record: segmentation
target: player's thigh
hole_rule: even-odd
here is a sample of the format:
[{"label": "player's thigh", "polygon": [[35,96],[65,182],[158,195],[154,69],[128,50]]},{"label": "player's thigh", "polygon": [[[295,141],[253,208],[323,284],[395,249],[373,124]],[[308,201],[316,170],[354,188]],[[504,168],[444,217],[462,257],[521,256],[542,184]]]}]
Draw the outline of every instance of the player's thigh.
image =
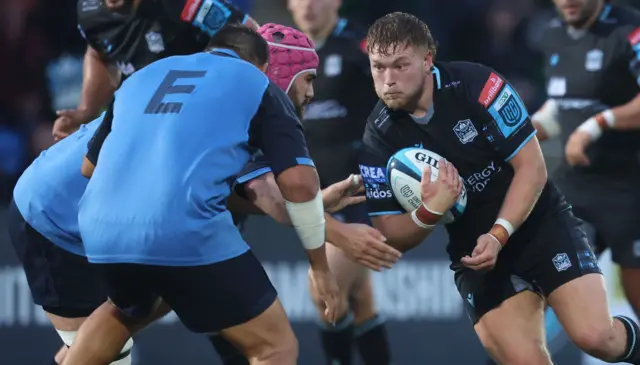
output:
[{"label": "player's thigh", "polygon": [[535,253],[536,259],[527,274],[535,281],[547,298],[548,304],[552,306],[558,319],[571,339],[583,349],[596,348],[598,336],[607,336],[611,324],[603,278],[597,261],[589,243],[581,221],[568,210],[549,218],[538,227],[539,234],[528,246],[531,254]]},{"label": "player's thigh", "polygon": [[114,264],[95,264],[99,267],[103,274],[109,300],[122,314],[121,318],[126,321],[128,325],[133,325],[138,322],[144,321],[153,316],[162,301],[159,294],[158,282],[163,278],[157,276],[158,267],[156,266],[137,264],[126,264],[116,263]]},{"label": "player's thigh", "polygon": [[298,343],[289,321],[282,305],[280,301],[276,298],[270,306],[264,311],[255,317],[244,323],[223,329],[220,333],[228,340],[232,343],[248,358],[262,358],[287,354],[289,358],[297,358],[298,350]]},{"label": "player's thigh", "polygon": [[535,290],[535,286],[510,272],[506,266],[487,273],[481,273],[465,268],[457,267],[455,277],[456,285],[465,303],[465,307],[476,332],[484,347],[497,363],[513,365],[524,364],[550,364],[549,356],[545,348],[544,325],[544,302],[542,298]]},{"label": "player's thigh", "polygon": [[354,287],[350,294],[350,306],[354,316],[354,322],[358,324],[362,323],[374,317],[377,313],[377,309],[375,303],[375,298],[373,288],[373,281],[370,272],[366,271],[364,275]]},{"label": "player's thigh", "polygon": [[254,319],[271,307],[276,300],[277,294],[264,269],[250,250],[238,256],[221,262],[206,265],[187,267],[157,267],[155,276],[157,281],[158,293],[175,312],[188,329],[196,333],[209,333],[236,326]]},{"label": "player's thigh", "polygon": [[35,304],[42,306],[57,329],[67,331],[76,330],[83,320],[107,299],[106,290],[102,277],[101,272],[84,257],[70,253],[53,244],[25,222],[22,216],[12,202],[9,211],[9,231],[12,244],[23,266],[32,295]]}]

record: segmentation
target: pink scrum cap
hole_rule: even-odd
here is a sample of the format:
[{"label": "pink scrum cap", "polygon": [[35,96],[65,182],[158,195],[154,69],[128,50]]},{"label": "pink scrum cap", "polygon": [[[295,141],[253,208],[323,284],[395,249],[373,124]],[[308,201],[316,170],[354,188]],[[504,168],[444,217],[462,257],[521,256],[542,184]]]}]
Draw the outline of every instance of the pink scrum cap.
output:
[{"label": "pink scrum cap", "polygon": [[288,92],[297,76],[305,72],[311,71],[315,73],[319,63],[319,57],[315,51],[314,44],[304,33],[287,26],[272,23],[268,23],[260,27],[258,31],[264,39],[268,42],[269,48],[269,63],[267,72],[267,76],[275,83],[286,92]]}]

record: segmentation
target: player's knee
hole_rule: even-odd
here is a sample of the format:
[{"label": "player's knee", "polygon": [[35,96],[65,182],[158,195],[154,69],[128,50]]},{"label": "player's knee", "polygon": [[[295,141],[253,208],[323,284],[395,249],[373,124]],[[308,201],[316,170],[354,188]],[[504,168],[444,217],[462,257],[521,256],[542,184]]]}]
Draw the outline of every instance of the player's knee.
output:
[{"label": "player's knee", "polygon": [[615,341],[615,334],[611,325],[606,326],[604,325],[597,328],[590,328],[586,326],[575,333],[570,334],[572,341],[582,350],[592,356],[600,358],[607,355],[612,345]]}]

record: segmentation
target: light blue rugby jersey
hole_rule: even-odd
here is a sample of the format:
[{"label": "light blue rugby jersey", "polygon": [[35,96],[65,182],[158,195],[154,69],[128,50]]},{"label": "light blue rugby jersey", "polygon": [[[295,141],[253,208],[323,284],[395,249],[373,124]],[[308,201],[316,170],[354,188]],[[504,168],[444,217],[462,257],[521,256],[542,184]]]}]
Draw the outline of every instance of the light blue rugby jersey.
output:
[{"label": "light blue rugby jersey", "polygon": [[81,167],[84,156],[87,151],[87,144],[103,119],[104,115],[86,125],[81,126],[79,130],[42,152],[24,172],[14,188],[13,197],[16,205],[26,222],[42,235],[54,244],[72,253],[79,255],[85,255],[78,226],[78,203],[88,183],[88,179],[81,175]]},{"label": "light blue rugby jersey", "polygon": [[[254,142],[255,147],[262,147],[270,161],[275,174],[297,164],[312,164],[308,156],[301,127],[290,99],[257,68],[237,58],[233,52],[225,51],[230,57],[207,53],[167,58],[151,64],[131,76],[117,92],[113,109],[113,118],[106,118],[96,135],[96,141],[102,130],[109,130],[95,157],[96,168],[80,204],[79,224],[89,261],[99,263],[131,263],[170,266],[197,266],[223,261],[240,255],[248,250],[225,205],[232,181],[248,160],[254,148],[249,146],[249,140],[272,140],[266,147]],[[271,122],[263,126],[253,119],[258,115]]]}]

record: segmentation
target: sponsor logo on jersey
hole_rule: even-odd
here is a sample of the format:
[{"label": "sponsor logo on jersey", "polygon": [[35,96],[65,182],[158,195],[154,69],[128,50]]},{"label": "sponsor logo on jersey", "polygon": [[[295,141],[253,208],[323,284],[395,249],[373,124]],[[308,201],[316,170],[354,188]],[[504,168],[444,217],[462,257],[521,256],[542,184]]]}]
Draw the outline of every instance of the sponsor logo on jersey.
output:
[{"label": "sponsor logo on jersey", "polygon": [[565,253],[560,253],[556,255],[555,256],[552,260],[555,267],[558,272],[564,271],[568,269],[572,266],[571,262],[567,254]]},{"label": "sponsor logo on jersey", "polygon": [[332,54],[327,56],[324,62],[324,74],[328,77],[334,77],[340,75],[342,72],[342,65],[343,63],[342,56],[338,54]]},{"label": "sponsor logo on jersey", "polygon": [[640,43],[640,27],[638,27],[627,36],[628,39],[631,45],[634,46],[639,43]]},{"label": "sponsor logo on jersey", "polygon": [[165,48],[162,35],[158,32],[150,32],[145,35],[145,36],[149,50],[153,53],[159,53],[164,52]]},{"label": "sponsor logo on jersey", "polygon": [[454,132],[462,144],[468,143],[474,140],[474,138],[478,136],[478,132],[470,119],[466,119],[464,120],[459,120],[453,129]]},{"label": "sponsor logo on jersey", "polygon": [[486,108],[493,102],[504,83],[504,81],[501,77],[496,74],[492,72],[489,77],[484,86],[478,99],[478,102],[482,104]]},{"label": "sponsor logo on jersey", "polygon": [[379,183],[387,183],[386,172],[386,168],[382,167],[378,167],[362,165],[359,165],[360,170],[362,178],[364,183],[374,184]]},{"label": "sponsor logo on jersey", "polygon": [[371,199],[387,199],[392,198],[392,193],[390,189],[382,189],[370,187],[365,189],[365,194],[366,198]]},{"label": "sponsor logo on jersey", "polygon": [[196,15],[197,11],[201,4],[202,0],[188,0],[185,5],[183,9],[180,17],[183,21],[191,23],[194,19]]},{"label": "sponsor logo on jersey", "polygon": [[603,64],[603,51],[598,49],[593,49],[586,53],[585,62],[585,69],[588,71],[597,71],[601,69]]},{"label": "sponsor logo on jersey", "polygon": [[464,177],[464,180],[467,190],[476,193],[482,192],[486,188],[490,181],[493,176],[501,171],[501,167],[492,161],[485,168],[478,172],[473,173],[469,176]]}]

